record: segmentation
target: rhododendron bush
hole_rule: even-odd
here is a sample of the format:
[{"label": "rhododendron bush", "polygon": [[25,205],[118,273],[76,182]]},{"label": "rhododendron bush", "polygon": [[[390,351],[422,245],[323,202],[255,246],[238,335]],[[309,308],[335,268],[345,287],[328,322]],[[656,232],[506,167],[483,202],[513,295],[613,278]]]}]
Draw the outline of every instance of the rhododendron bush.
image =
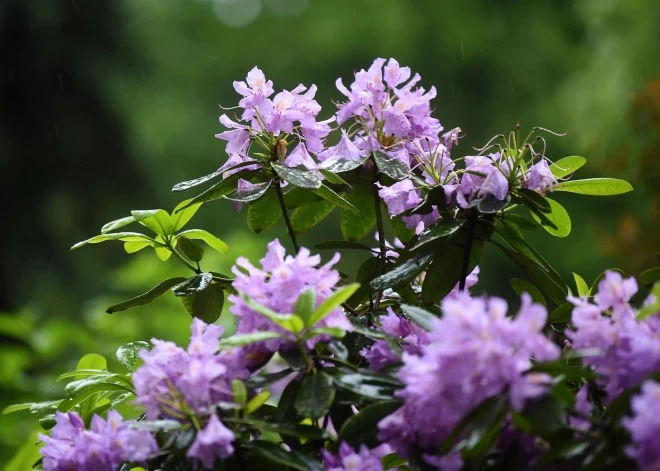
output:
[{"label": "rhododendron bush", "polygon": [[[432,112],[436,89],[393,59],[376,59],[368,69],[355,73],[349,85],[339,77],[335,115],[323,120],[314,85],[278,91],[257,66],[233,86],[241,99],[220,118],[227,159],[214,173],[174,185],[174,192],[199,192],[172,210],[139,210],[105,225],[99,234],[72,247],[119,239],[128,253],[153,249],[164,262],[173,256],[190,269],[190,276],[166,279],[149,291],[108,308],[108,314],[140,307],[171,291],[192,318],[190,342],[186,348],[158,339],[137,339],[116,352],[126,371],[108,372],[104,358],[90,353],[81,360],[77,370],[62,374],[62,400],[11,406],[5,412],[27,410],[39,416],[43,429],[40,467],[47,471],[82,470],[325,470],[332,471],[536,469],[660,469],[660,316],[660,268],[632,276],[611,269],[589,284],[578,275],[568,283],[524,237],[539,225],[554,237],[568,237],[572,225],[568,211],[551,197],[556,191],[608,197],[633,190],[622,179],[573,179],[587,159],[576,156],[555,158],[548,142],[561,135],[539,127],[495,136],[480,149],[461,149],[462,129],[445,130]],[[229,247],[213,233],[186,227],[200,206],[218,200],[230,201],[255,233],[263,233],[283,220],[290,239],[264,242],[263,258],[255,264],[238,254],[230,274],[216,273],[204,260],[205,249],[231,254]],[[510,280],[521,301],[517,310],[496,296],[472,296],[470,290],[480,278],[497,272],[478,263],[485,244],[492,244],[518,266],[527,278]],[[313,247],[300,247],[297,237],[337,209],[344,241],[320,241]],[[356,274],[343,275],[334,268],[341,255],[354,251],[367,256]],[[229,336],[216,324],[226,300],[236,321],[236,334]],[[115,410],[120,403],[138,410],[138,420],[126,420]],[[145,232],[125,230],[130,225]]]}]

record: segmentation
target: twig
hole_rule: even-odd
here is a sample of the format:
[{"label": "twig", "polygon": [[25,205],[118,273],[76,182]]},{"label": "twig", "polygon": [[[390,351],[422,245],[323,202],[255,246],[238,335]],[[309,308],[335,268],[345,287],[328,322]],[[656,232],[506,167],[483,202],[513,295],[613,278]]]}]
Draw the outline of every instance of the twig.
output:
[{"label": "twig", "polygon": [[278,197],[282,213],[284,219],[293,245],[296,253],[298,253],[300,249],[296,238],[295,233],[290,220],[281,188],[280,181],[279,177],[276,176],[273,181]]}]

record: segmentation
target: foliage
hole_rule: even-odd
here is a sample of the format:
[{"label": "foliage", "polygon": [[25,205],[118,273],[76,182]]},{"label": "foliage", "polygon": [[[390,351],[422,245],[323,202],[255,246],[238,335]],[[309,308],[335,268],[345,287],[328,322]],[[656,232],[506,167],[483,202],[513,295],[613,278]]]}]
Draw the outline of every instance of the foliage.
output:
[{"label": "foliage", "polygon": [[[525,238],[538,225],[557,239],[569,236],[573,224],[568,211],[547,193],[566,192],[592,196],[618,195],[633,190],[626,181],[610,178],[570,179],[587,160],[577,155],[551,161],[545,136],[557,134],[540,127],[495,136],[475,155],[455,156],[462,132],[458,127],[445,132],[430,110],[437,91],[417,86],[421,78],[394,60],[377,59],[369,69],[359,71],[349,88],[336,81],[346,100],[331,119],[320,121],[315,85],[278,93],[256,66],[243,82],[234,82],[243,112],[236,122],[222,115],[225,131],[215,136],[227,142],[228,162],[211,174],[174,185],[175,193],[207,185],[207,189],[177,205],[173,211],[141,210],[102,226],[101,233],[71,248],[119,239],[129,254],[151,247],[162,262],[174,257],[193,273],[188,277],[169,277],[145,293],[108,307],[108,314],[145,306],[171,291],[193,319],[188,349],[160,340],[130,342],[116,352],[122,371],[109,371],[104,356],[85,354],[75,370],[61,374],[54,382],[67,381],[61,400],[10,405],[3,414],[27,411],[40,419],[43,461],[36,463],[47,471],[76,466],[126,470],[139,465],[149,470],[210,469],[385,470],[550,468],[570,463],[585,469],[619,469],[660,459],[649,444],[660,427],[641,418],[654,391],[660,364],[657,317],[660,293],[657,269],[647,270],[636,280],[609,270],[591,285],[574,273],[575,290]],[[239,256],[230,276],[212,270],[200,240],[226,256],[228,245],[205,229],[183,229],[202,204],[230,200],[237,210],[247,204],[248,227],[260,234],[284,221],[294,250],[291,256],[275,238],[258,267]],[[477,281],[482,250],[487,243],[497,247],[528,277],[510,281],[523,303],[515,316],[501,298],[472,298],[468,291]],[[298,234],[315,226],[338,206],[345,241],[320,241],[315,248],[372,253],[354,276],[345,276],[333,268],[340,254],[325,264],[298,242]],[[220,318],[226,298],[237,321],[237,333],[223,338],[223,328],[212,324]],[[145,412],[136,420],[123,421],[117,406]],[[335,146],[327,145],[333,121],[342,128]],[[385,238],[386,220],[398,236],[390,245]],[[130,224],[140,224],[153,234],[123,231]],[[359,241],[374,230],[378,247]],[[276,357],[286,365],[278,371],[268,370]]]}]

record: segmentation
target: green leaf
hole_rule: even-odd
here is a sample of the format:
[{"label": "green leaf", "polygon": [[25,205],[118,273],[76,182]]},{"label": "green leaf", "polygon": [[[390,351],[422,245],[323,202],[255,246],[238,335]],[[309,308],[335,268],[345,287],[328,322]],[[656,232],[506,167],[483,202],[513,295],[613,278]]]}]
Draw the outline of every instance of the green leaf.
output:
[{"label": "green leaf", "polygon": [[23,410],[31,409],[30,408],[35,404],[31,402],[32,403],[25,403],[9,405],[10,406],[5,407],[0,415],[4,415]]},{"label": "green leaf", "polygon": [[268,461],[284,465],[297,470],[304,471],[313,471],[322,469],[321,464],[304,454],[293,450],[289,452],[286,451],[276,444],[265,440],[253,440],[246,443],[246,448]]},{"label": "green leaf", "polygon": [[446,244],[436,251],[433,261],[428,268],[422,286],[422,293],[424,302],[430,304],[438,302],[446,296],[456,285],[460,280],[464,255],[464,247],[453,244]]},{"label": "green leaf", "polygon": [[[323,199],[312,190],[302,188],[293,186],[289,186],[284,194],[285,202],[287,209],[294,209],[315,202],[322,200]],[[279,206],[279,200],[278,202],[278,208]]]},{"label": "green leaf", "polygon": [[248,226],[252,231],[258,234],[275,227],[282,217],[282,212],[276,192],[274,187],[268,190],[264,197],[252,203],[248,207],[247,220]]},{"label": "green leaf", "polygon": [[438,318],[431,313],[419,307],[402,304],[401,308],[404,314],[406,314],[409,318],[423,329],[429,332],[432,331],[432,324],[433,318]]},{"label": "green leaf", "polygon": [[305,338],[311,338],[317,335],[328,335],[336,339],[343,339],[346,335],[346,331],[340,328],[334,327],[321,327],[310,330],[306,335]]},{"label": "green leaf", "polygon": [[300,207],[293,212],[290,219],[293,229],[295,233],[300,233],[312,228],[327,216],[328,216],[335,206],[333,203],[323,200]]},{"label": "green leaf", "polygon": [[74,250],[88,244],[94,244],[110,240],[120,240],[126,242],[153,242],[153,239],[141,233],[127,232],[122,232],[118,233],[112,233],[97,235],[87,240],[76,243],[70,250]]},{"label": "green leaf", "polygon": [[504,200],[498,200],[495,196],[491,194],[487,194],[478,204],[478,209],[480,213],[485,214],[494,214],[500,211],[506,207],[509,203],[511,199],[510,193],[506,195]]},{"label": "green leaf", "polygon": [[294,407],[300,416],[314,420],[324,417],[329,411],[335,396],[335,391],[331,377],[321,371],[317,373],[305,376],[302,381],[294,403]]},{"label": "green leaf", "polygon": [[184,308],[189,315],[200,319],[207,323],[213,323],[220,317],[224,303],[224,290],[222,286],[215,283],[211,283],[203,289],[198,291],[192,291],[192,294],[185,295],[181,297]]},{"label": "green leaf", "polygon": [[246,404],[247,400],[247,390],[244,383],[239,379],[234,379],[231,383],[233,400],[242,407]]},{"label": "green leaf", "polygon": [[53,385],[54,384],[64,379],[76,377],[103,376],[101,375],[114,376],[114,374],[102,369],[80,369],[73,371],[67,372],[60,375],[53,381]]},{"label": "green leaf", "polygon": [[408,177],[409,171],[406,165],[401,160],[388,156],[380,151],[376,151],[374,157],[377,166],[380,171],[389,177],[397,181],[403,180]]},{"label": "green leaf", "polygon": [[658,281],[660,281],[660,270],[659,266],[654,268],[651,268],[644,271],[639,275],[639,279],[642,284],[648,287],[652,286]]},{"label": "green leaf", "polygon": [[400,459],[396,453],[391,453],[386,455],[381,459],[381,463],[383,467],[384,471],[388,471],[395,468],[401,467],[406,465],[410,461],[407,459]]},{"label": "green leaf", "polygon": [[316,307],[316,291],[313,289],[305,289],[299,296],[296,302],[295,309],[294,313],[303,320],[306,326],[314,325],[307,322],[311,319]]},{"label": "green leaf", "polygon": [[125,384],[108,381],[120,375],[114,375],[114,377],[107,377],[104,375],[96,377],[91,377],[84,379],[74,381],[68,384],[65,388],[65,393],[67,398],[75,398],[91,391],[94,391],[88,395],[86,394],[88,397],[97,392],[114,391],[120,391],[133,392],[131,388]]},{"label": "green leaf", "polygon": [[132,216],[128,216],[110,222],[104,225],[101,229],[101,233],[103,234],[125,226],[136,221]]},{"label": "green leaf", "polygon": [[[229,171],[256,164],[256,161],[248,161],[246,162],[242,162],[229,168],[225,169],[222,171],[217,171],[207,175],[191,180],[179,183],[172,188],[172,192],[183,191],[193,187],[198,186],[216,178],[223,175]],[[244,172],[250,172],[249,170]]]},{"label": "green leaf", "polygon": [[177,296],[185,296],[204,290],[211,284],[213,276],[211,273],[200,273],[190,278],[187,279],[172,288],[173,293]]},{"label": "green leaf", "polygon": [[423,230],[419,235],[412,247],[411,250],[417,250],[425,245],[440,239],[446,239],[457,233],[462,228],[466,221],[466,219],[461,219],[441,218],[434,224]]},{"label": "green leaf", "polygon": [[341,428],[338,439],[341,441],[345,441],[356,448],[363,444],[369,447],[378,445],[377,435],[379,431],[378,424],[382,419],[391,414],[401,407],[401,402],[397,400],[388,400],[365,407],[346,421]]},{"label": "green leaf", "polygon": [[135,220],[155,233],[164,237],[171,235],[174,231],[174,225],[170,216],[167,212],[161,209],[157,209],[155,210],[135,210],[131,212],[132,215]]},{"label": "green leaf", "polygon": [[259,304],[244,296],[245,303],[249,307],[289,332],[298,333],[304,329],[304,321],[299,317],[292,314],[279,314],[266,307]]},{"label": "green leaf", "polygon": [[343,287],[336,291],[319,305],[319,306],[309,319],[306,325],[309,326],[314,326],[320,322],[335,309],[348,300],[361,285],[358,283],[353,283]]},{"label": "green leaf", "polygon": [[331,172],[336,174],[341,173],[347,172],[355,169],[359,167],[365,163],[370,157],[370,155],[368,155],[356,160],[341,158],[336,158],[328,159],[321,163],[320,168]]},{"label": "green leaf", "polygon": [[146,305],[152,302],[165,293],[172,287],[187,280],[183,277],[175,277],[163,281],[158,285],[147,292],[125,301],[112,305],[105,310],[109,314],[116,312],[123,311],[135,307]]},{"label": "green leaf", "polygon": [[262,341],[277,338],[287,338],[278,332],[254,332],[253,333],[243,334],[236,334],[230,337],[220,340],[220,349],[226,349],[248,345]]},{"label": "green leaf", "polygon": [[87,354],[80,359],[77,366],[76,370],[88,370],[92,369],[105,370],[107,369],[107,363],[106,359],[102,356],[97,354]]},{"label": "green leaf", "polygon": [[505,220],[510,224],[516,227],[519,231],[526,230],[536,230],[538,226],[534,222],[523,216],[517,214],[509,213],[505,213]]},{"label": "green leaf", "polygon": [[434,255],[433,253],[424,252],[416,255],[412,258],[398,263],[389,271],[383,275],[376,278],[370,283],[371,288],[378,291],[397,286],[404,285],[421,273],[432,259]]},{"label": "green leaf", "polygon": [[198,244],[189,239],[183,235],[179,235],[177,238],[177,249],[188,259],[194,262],[198,262],[202,260],[204,253],[204,249]]},{"label": "green leaf", "polygon": [[571,322],[572,317],[573,303],[563,303],[558,307],[551,312],[548,316],[547,324],[567,324]]},{"label": "green leaf", "polygon": [[363,244],[357,242],[347,241],[324,241],[324,242],[315,243],[314,247],[319,250],[357,250],[364,251],[373,252],[373,249]]},{"label": "green leaf", "polygon": [[587,195],[598,196],[607,196],[623,194],[632,191],[633,187],[628,182],[619,179],[605,178],[593,178],[595,179],[574,180],[561,183],[554,187],[554,191],[562,191]]},{"label": "green leaf", "polygon": [[577,292],[579,297],[588,297],[590,289],[586,282],[581,276],[574,272],[573,273],[574,279],[576,284]]},{"label": "green leaf", "polygon": [[125,242],[124,245],[124,250],[129,254],[137,252],[147,247],[155,245],[151,242]]},{"label": "green leaf", "polygon": [[[158,245],[154,244],[154,249],[157,256],[160,260],[164,262],[168,260],[172,256],[172,252],[169,247],[165,247]],[[164,245],[166,244],[165,240],[162,236],[158,235],[155,240],[157,242]],[[171,246],[176,247],[176,238]]]},{"label": "green leaf", "polygon": [[547,307],[546,301],[541,292],[536,286],[528,281],[521,279],[515,278],[510,280],[511,286],[518,296],[520,296],[524,293],[528,293],[531,297],[533,302],[539,303]]},{"label": "green leaf", "polygon": [[41,457],[40,450],[44,443],[39,443],[38,432],[32,432],[13,456],[3,467],[4,471],[28,471],[33,469],[34,465]]},{"label": "green leaf", "polygon": [[171,214],[172,222],[174,226],[173,232],[178,231],[186,225],[198,210],[201,206],[202,203],[188,204],[192,202],[192,199],[188,199],[178,204],[174,209]]},{"label": "green leaf", "polygon": [[338,175],[330,171],[323,168],[318,169],[320,172],[325,178],[329,183],[351,187],[347,182]]},{"label": "green leaf", "polygon": [[140,360],[139,352],[144,349],[148,350],[150,346],[148,342],[142,341],[133,341],[122,346],[116,351],[116,356],[119,362],[130,371],[134,371],[135,367]]},{"label": "green leaf", "polygon": [[567,176],[573,173],[580,168],[585,164],[587,160],[583,157],[577,156],[571,156],[560,159],[554,163],[549,166],[551,173],[557,178],[562,178]]},{"label": "green leaf", "polygon": [[394,378],[366,370],[361,369],[357,372],[351,371],[344,371],[340,374],[332,377],[334,383],[350,391],[365,397],[378,400],[392,400],[395,391],[401,388],[404,385]]},{"label": "green leaf", "polygon": [[357,241],[362,239],[369,233],[376,223],[377,218],[374,200],[374,184],[370,180],[361,184],[356,184],[351,192],[344,194],[345,199],[360,212],[356,213],[352,210],[343,209],[342,212],[340,225],[343,237],[349,241]]},{"label": "green leaf", "polygon": [[388,218],[389,224],[393,231],[396,237],[404,243],[406,243],[414,237],[415,233],[414,231],[407,228],[405,223],[402,220],[400,216]]},{"label": "green leaf", "polygon": [[243,170],[228,176],[188,202],[177,211],[181,211],[187,207],[194,204],[207,202],[222,198],[225,195],[236,189],[237,183],[239,179],[249,180],[251,178],[257,175],[260,170]]},{"label": "green leaf", "polygon": [[242,203],[247,203],[251,202],[256,201],[266,194],[271,185],[272,181],[273,180],[265,182],[259,183],[254,184],[254,187],[250,189],[237,189],[223,195],[223,198],[234,201]]},{"label": "green leaf", "polygon": [[651,295],[655,297],[655,301],[643,307],[642,308],[637,315],[636,320],[643,320],[648,318],[654,315],[660,314],[660,282],[657,282],[651,290]]},{"label": "green leaf", "polygon": [[524,204],[528,207],[534,208],[543,213],[551,212],[551,208],[550,204],[545,197],[536,191],[531,190],[522,188],[516,190],[517,195],[521,197]]},{"label": "green leaf", "polygon": [[322,199],[335,205],[341,208],[352,212],[359,216],[360,212],[356,207],[344,198],[325,185],[321,185],[318,189],[313,190],[315,194],[322,198]]},{"label": "green leaf", "polygon": [[543,213],[529,208],[532,218],[543,227],[546,231],[555,236],[562,238],[568,236],[571,230],[571,220],[569,214],[563,206],[557,202],[547,197],[546,200],[550,205],[550,212]]},{"label": "green leaf", "polygon": [[184,236],[189,239],[193,239],[202,240],[211,247],[217,251],[225,255],[228,253],[229,249],[227,244],[212,234],[205,230],[197,229],[192,229],[184,231],[178,234],[177,237]]},{"label": "green leaf", "polygon": [[247,416],[253,413],[263,406],[269,398],[271,394],[269,391],[262,391],[250,400],[246,405],[243,413]]},{"label": "green leaf", "polygon": [[346,301],[349,306],[357,306],[366,298],[370,291],[370,284],[379,274],[379,265],[380,267],[379,259],[375,257],[368,257],[358,269],[356,276],[356,281],[360,284],[360,288]]},{"label": "green leaf", "polygon": [[281,179],[298,187],[312,189],[318,189],[322,183],[318,178],[315,173],[305,169],[291,168],[279,162],[271,162],[271,166]]}]

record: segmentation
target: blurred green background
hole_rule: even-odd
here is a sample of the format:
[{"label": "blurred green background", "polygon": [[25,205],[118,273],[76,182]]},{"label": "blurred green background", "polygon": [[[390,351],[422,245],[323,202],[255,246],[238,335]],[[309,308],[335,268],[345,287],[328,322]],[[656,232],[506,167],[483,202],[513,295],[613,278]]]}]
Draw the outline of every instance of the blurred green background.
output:
[{"label": "blurred green background", "polygon": [[[548,138],[550,158],[581,154],[590,160],[580,172],[581,177],[609,176],[628,179],[636,191],[620,197],[592,199],[568,194],[556,195],[573,216],[573,233],[563,241],[538,230],[531,240],[568,280],[575,270],[590,283],[604,268],[617,266],[634,275],[655,264],[660,234],[660,166],[656,163],[660,144],[660,3],[656,0],[461,0],[4,0],[0,4],[0,47],[2,51],[0,153],[3,238],[0,265],[0,409],[11,403],[60,397],[63,386],[50,384],[58,373],[74,368],[78,357],[94,351],[110,358],[121,343],[158,337],[186,343],[189,319],[174,296],[165,296],[151,305],[109,316],[103,310],[110,304],[146,290],[168,276],[187,274],[175,259],[163,264],[152,253],[125,254],[120,243],[109,242],[69,253],[71,244],[97,234],[104,223],[128,214],[133,209],[173,208],[184,196],[169,192],[175,183],[212,172],[225,161],[224,144],[213,136],[220,131],[218,103],[233,107],[238,101],[231,81],[243,80],[248,70],[258,64],[279,89],[317,83],[323,119],[335,111],[330,101],[342,98],[333,85],[339,75],[349,84],[354,70],[368,67],[375,57],[393,57],[422,75],[424,87],[437,86],[436,115],[447,130],[459,125],[467,135],[453,155],[468,155],[493,135],[513,129],[519,119],[524,130],[536,125],[569,133],[565,138]],[[244,213],[235,213],[229,203],[215,202],[204,206],[187,227],[203,227],[229,243],[230,253],[204,263],[226,273],[239,254],[257,260],[273,236],[289,244],[282,226],[259,236],[248,231]],[[478,289],[514,299],[507,280],[519,274],[509,261],[487,250]],[[0,417],[0,464],[6,462],[37,424],[26,412]],[[302,243],[341,238],[335,213],[300,238]],[[339,268],[352,274],[361,260],[347,256]]]}]

